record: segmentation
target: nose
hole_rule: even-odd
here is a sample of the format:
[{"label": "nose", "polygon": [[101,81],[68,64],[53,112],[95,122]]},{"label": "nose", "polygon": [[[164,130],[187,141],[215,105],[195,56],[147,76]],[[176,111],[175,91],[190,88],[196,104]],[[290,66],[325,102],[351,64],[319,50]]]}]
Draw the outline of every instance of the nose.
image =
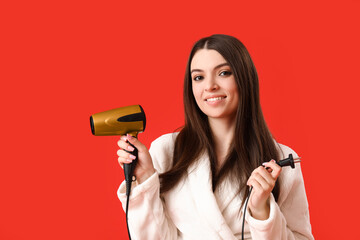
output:
[{"label": "nose", "polygon": [[205,88],[204,90],[208,92],[210,92],[218,89],[219,87],[219,86],[216,81],[214,77],[209,77],[206,82]]}]

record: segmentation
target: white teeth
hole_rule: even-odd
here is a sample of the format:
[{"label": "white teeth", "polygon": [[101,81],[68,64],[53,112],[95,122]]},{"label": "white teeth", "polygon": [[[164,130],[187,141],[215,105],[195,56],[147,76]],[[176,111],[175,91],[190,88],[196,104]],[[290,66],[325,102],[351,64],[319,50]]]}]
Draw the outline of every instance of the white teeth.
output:
[{"label": "white teeth", "polygon": [[205,100],[211,102],[220,100],[224,98],[225,97],[217,97],[213,98],[210,98]]}]

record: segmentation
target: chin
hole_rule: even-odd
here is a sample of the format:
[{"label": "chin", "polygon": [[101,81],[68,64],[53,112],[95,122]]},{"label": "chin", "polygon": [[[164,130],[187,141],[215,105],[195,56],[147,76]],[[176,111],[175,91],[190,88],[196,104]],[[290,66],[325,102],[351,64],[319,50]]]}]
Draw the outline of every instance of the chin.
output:
[{"label": "chin", "polygon": [[230,116],[227,114],[221,113],[207,112],[209,113],[205,113],[208,117],[209,118],[224,118]]}]

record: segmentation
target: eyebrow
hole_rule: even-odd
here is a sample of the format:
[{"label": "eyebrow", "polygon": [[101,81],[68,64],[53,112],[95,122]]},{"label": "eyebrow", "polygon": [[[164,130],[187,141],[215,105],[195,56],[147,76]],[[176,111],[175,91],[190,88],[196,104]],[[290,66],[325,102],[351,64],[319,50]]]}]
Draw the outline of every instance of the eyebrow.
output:
[{"label": "eyebrow", "polygon": [[[223,63],[218,65],[214,68],[214,70],[220,68],[224,66],[229,66],[229,64],[227,63]],[[193,69],[192,71],[191,69],[191,74],[194,72],[203,72],[203,70],[199,69]]]}]

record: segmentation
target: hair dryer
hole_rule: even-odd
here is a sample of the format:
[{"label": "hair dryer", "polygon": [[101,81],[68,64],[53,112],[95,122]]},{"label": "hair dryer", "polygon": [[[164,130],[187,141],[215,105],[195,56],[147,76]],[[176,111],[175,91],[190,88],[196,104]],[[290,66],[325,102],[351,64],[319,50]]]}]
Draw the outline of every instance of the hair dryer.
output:
[{"label": "hair dryer", "polygon": [[[137,134],[145,130],[146,120],[145,114],[142,107],[139,105],[132,105],[94,114],[90,118],[90,122],[92,134],[97,136],[123,135],[128,134],[134,137],[137,137]],[[133,152],[130,153],[137,157],[132,163],[128,164],[124,164],[124,172],[126,183],[131,186],[134,170],[136,166],[138,155],[138,150],[131,144],[135,149]],[[130,195],[130,187],[127,187],[126,195]]]}]

